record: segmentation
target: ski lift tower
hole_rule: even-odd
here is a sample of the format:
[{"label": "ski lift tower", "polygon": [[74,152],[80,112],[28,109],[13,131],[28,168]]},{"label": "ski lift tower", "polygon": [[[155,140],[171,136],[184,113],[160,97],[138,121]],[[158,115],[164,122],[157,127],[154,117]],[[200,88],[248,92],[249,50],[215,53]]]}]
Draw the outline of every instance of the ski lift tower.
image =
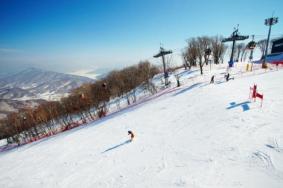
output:
[{"label": "ski lift tower", "polygon": [[274,24],[278,23],[278,17],[270,17],[272,18],[265,19],[265,25],[268,26],[269,26],[269,30],[268,35],[266,46],[264,57],[263,63],[262,64],[262,68],[267,68],[266,61],[267,54],[268,50],[269,41],[270,39],[271,29],[272,25],[276,25]]},{"label": "ski lift tower", "polygon": [[246,49],[250,50],[250,53],[249,60],[251,64],[251,72],[253,69],[253,60],[252,62],[253,58],[253,53],[256,46],[257,45],[255,41],[254,40],[254,35],[252,35],[252,41],[251,41],[247,44]]},{"label": "ski lift tower", "polygon": [[164,48],[160,47],[160,52],[152,57],[157,58],[162,57],[163,69],[164,73],[165,85],[166,86],[169,84],[168,79],[169,76],[166,68],[165,59],[165,55],[171,54],[173,52],[170,50],[166,51]]},{"label": "ski lift tower", "polygon": [[250,54],[249,59],[251,62],[253,58],[253,50],[254,50],[256,46],[256,42],[254,40],[254,35],[252,35],[252,41],[251,41],[248,43],[246,48],[250,50]]},{"label": "ski lift tower", "polygon": [[243,36],[238,34],[238,28],[234,28],[234,31],[230,37],[226,38],[223,39],[222,42],[231,42],[231,41],[233,42],[232,46],[232,50],[230,58],[230,59],[229,63],[228,61],[229,67],[233,67],[233,62],[234,64],[233,58],[235,45],[236,41],[244,40],[249,38],[249,36]]}]

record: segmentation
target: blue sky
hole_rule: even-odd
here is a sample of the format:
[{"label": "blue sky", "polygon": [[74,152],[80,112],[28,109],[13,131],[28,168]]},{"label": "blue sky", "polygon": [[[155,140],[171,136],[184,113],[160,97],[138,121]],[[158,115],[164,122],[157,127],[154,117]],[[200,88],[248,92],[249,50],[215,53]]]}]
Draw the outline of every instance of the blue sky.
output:
[{"label": "blue sky", "polygon": [[35,67],[62,72],[72,72],[78,70],[94,70],[108,68],[118,68],[137,63],[141,60],[147,59],[158,64],[158,60],[151,58],[158,50],[161,42],[165,48],[174,50],[173,61],[180,61],[180,50],[186,46],[186,38],[205,35],[211,36],[218,35],[229,36],[235,26],[239,23],[239,29],[242,34],[249,35],[255,34],[257,39],[264,38],[267,34],[268,29],[264,24],[264,19],[271,16],[273,12],[275,16],[279,17],[279,23],[273,27],[272,33],[273,37],[283,34],[283,24],[280,19],[283,18],[283,0],[239,0],[235,1],[221,0],[210,1],[200,0],[102,0],[98,1],[74,0],[23,0],[0,0],[0,74],[17,71],[29,67]]}]

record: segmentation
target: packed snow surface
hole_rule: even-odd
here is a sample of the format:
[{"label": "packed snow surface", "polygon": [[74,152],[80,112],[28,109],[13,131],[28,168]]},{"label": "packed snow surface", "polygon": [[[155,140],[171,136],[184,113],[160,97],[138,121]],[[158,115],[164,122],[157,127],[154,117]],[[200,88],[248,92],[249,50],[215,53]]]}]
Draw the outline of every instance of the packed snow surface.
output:
[{"label": "packed snow surface", "polygon": [[[214,84],[209,84],[205,76],[181,80],[182,85],[161,96],[114,114],[94,122],[49,138],[8,151],[0,153],[0,187],[6,188],[19,187],[58,187],[62,188],[79,187],[115,187],[161,188],[172,187],[207,188],[227,188],[231,187],[256,188],[283,188],[283,86],[282,82],[283,70],[234,75],[235,79],[228,82],[222,80],[223,75],[218,73]],[[265,96],[261,108],[260,99],[255,102],[249,100],[249,88],[256,82],[259,92]],[[128,142],[127,130],[131,130],[136,134],[134,141]],[[195,75],[200,75],[197,71]]]}]

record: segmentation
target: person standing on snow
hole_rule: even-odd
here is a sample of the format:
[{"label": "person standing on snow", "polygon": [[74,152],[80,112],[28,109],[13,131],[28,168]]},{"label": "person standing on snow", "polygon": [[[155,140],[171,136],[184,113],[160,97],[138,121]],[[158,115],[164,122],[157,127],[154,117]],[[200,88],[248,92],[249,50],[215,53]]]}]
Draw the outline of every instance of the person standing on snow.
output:
[{"label": "person standing on snow", "polygon": [[228,72],[226,76],[226,80],[228,83],[230,75]]},{"label": "person standing on snow", "polygon": [[214,83],[214,76],[215,78],[214,74],[211,78],[210,84]]}]

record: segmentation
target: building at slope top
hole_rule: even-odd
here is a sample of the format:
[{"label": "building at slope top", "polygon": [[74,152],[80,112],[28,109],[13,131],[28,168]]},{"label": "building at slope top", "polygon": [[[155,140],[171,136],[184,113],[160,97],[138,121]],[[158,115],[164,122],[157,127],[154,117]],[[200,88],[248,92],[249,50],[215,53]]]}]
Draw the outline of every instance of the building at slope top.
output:
[{"label": "building at slope top", "polygon": [[[280,38],[272,40],[272,45],[271,54],[268,54],[266,58],[266,60],[268,63],[275,64],[283,64],[283,37]],[[256,63],[260,63],[258,64],[262,63],[262,58],[261,60],[255,61],[253,62]]]},{"label": "building at slope top", "polygon": [[283,53],[283,36],[282,38],[276,39],[272,41],[272,47],[271,54],[278,53]]}]

